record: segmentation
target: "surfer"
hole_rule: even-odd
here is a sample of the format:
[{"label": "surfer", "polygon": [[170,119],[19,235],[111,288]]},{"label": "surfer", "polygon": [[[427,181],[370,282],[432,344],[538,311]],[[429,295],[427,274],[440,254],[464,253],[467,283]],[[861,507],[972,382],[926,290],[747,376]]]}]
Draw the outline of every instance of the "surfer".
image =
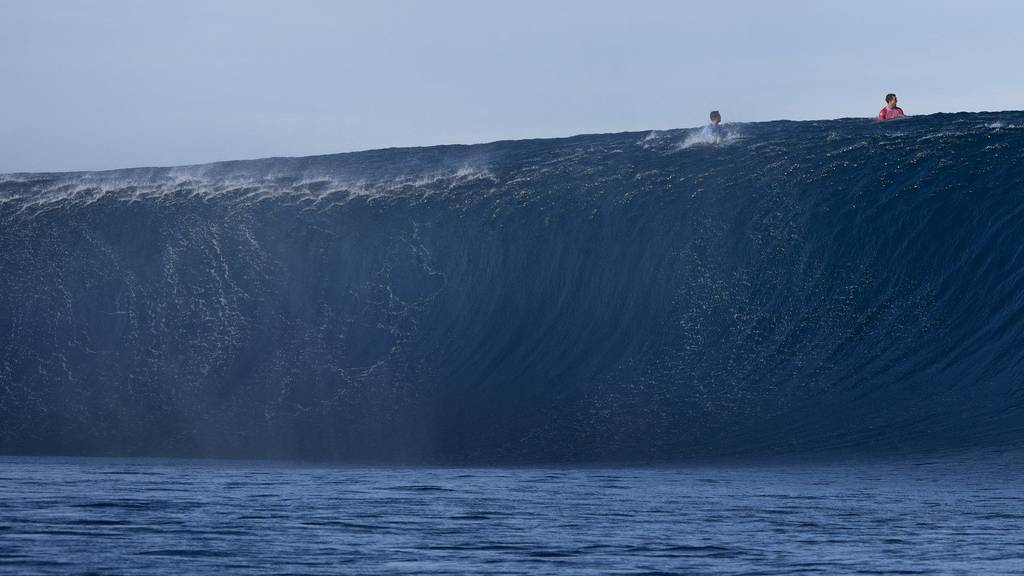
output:
[{"label": "surfer", "polygon": [[720,143],[724,136],[723,129],[720,125],[721,121],[721,116],[719,111],[715,110],[710,113],[710,123],[703,129],[702,136],[709,141],[716,143]]},{"label": "surfer", "polygon": [[888,120],[906,116],[905,115],[902,109],[897,106],[897,98],[895,94],[891,93],[886,95],[885,99],[886,103],[886,107],[882,108],[878,116],[878,120]]}]

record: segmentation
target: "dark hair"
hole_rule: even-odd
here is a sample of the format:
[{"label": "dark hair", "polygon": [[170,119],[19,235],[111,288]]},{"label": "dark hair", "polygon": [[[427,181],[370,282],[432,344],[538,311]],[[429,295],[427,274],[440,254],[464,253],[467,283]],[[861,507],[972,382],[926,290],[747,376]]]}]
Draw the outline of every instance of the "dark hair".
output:
[{"label": "dark hair", "polygon": [[888,93],[885,98],[885,102],[887,103],[891,101],[896,100],[896,95],[892,93]]},{"label": "dark hair", "polygon": [[714,120],[716,117],[721,118],[719,111],[715,110],[710,113],[710,119]]}]

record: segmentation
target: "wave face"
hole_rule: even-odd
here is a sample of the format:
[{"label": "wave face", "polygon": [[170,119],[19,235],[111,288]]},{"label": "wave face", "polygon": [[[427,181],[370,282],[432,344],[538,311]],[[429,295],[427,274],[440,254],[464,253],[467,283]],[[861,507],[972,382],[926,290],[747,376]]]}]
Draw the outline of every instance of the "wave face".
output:
[{"label": "wave face", "polygon": [[1024,430],[1024,112],[926,116],[881,124],[864,120],[737,124],[723,146],[694,145],[689,131],[631,133],[222,163],[193,167],[0,176],[0,453],[219,456],[444,462],[661,461],[720,456],[928,450],[1021,443]]}]

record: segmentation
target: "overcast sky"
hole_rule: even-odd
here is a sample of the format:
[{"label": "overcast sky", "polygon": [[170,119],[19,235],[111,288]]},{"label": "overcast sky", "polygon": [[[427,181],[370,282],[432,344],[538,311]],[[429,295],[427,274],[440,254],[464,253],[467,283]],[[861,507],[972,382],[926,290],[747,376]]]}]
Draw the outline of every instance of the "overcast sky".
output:
[{"label": "overcast sky", "polygon": [[297,156],[397,146],[413,146],[696,126],[705,123],[709,109],[720,108],[726,122],[874,116],[886,92],[897,92],[907,114],[1024,108],[1024,1],[810,1],[444,1],[118,1],[0,0],[0,172],[73,170],[180,164],[272,156]]}]

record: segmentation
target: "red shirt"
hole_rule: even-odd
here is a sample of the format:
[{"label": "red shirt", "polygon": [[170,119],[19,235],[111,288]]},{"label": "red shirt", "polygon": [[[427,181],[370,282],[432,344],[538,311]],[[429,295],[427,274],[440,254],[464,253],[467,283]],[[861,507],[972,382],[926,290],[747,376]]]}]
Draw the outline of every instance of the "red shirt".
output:
[{"label": "red shirt", "polygon": [[880,112],[878,116],[878,120],[887,120],[897,118],[904,117],[905,115],[903,111],[900,107],[896,106],[891,109],[886,106]]}]

